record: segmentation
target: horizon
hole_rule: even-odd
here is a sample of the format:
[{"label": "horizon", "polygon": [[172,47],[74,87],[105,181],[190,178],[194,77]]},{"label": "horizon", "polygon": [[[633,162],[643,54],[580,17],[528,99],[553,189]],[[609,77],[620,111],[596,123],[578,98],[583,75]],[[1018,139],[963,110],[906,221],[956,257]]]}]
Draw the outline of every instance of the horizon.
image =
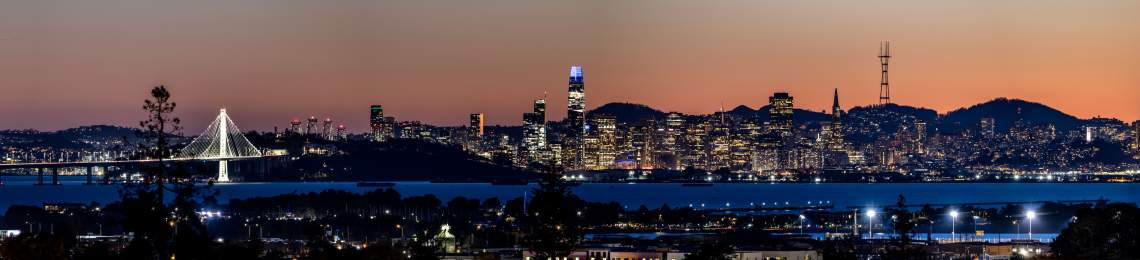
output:
[{"label": "horizon", "polygon": [[0,24],[0,112],[3,128],[53,130],[93,124],[132,125],[143,116],[139,107],[149,88],[160,84],[170,88],[187,132],[206,124],[220,108],[229,108],[241,128],[264,130],[287,126],[291,118],[328,117],[356,132],[367,130],[367,106],[379,103],[398,120],[462,126],[470,113],[485,113],[489,125],[518,125],[533,99],[548,93],[548,119],[565,118],[567,67],[583,63],[587,110],[612,102],[634,103],[687,114],[708,114],[730,104],[762,107],[773,92],[791,92],[798,108],[813,111],[829,109],[834,87],[839,89],[842,107],[878,104],[879,78],[878,43],[892,40],[890,75],[892,103],[932,109],[941,113],[1003,97],[1034,101],[1080,118],[1109,117],[1129,122],[1140,119],[1140,49],[1140,2],[1101,0],[1075,4],[1063,1],[1008,2],[962,1],[940,3],[885,0],[870,3],[831,1],[805,3],[720,1],[708,3],[661,1],[651,6],[603,1],[541,3],[505,0],[498,4],[373,1],[322,3],[266,1],[167,3],[129,0],[117,6],[73,0],[0,3],[0,14],[17,22]]},{"label": "horizon", "polygon": [[[1002,100],[1017,101],[1041,105],[1058,111],[1066,115],[1072,116],[1080,120],[1105,119],[1112,119],[1119,120],[1126,124],[1139,120],[1129,120],[1112,117],[1082,117],[1068,113],[1055,107],[1036,101],[1010,97],[996,97],[986,101],[945,111],[941,111],[930,108],[905,104],[901,104],[892,102],[890,105],[920,109],[926,109],[933,110],[940,117],[944,116],[954,111],[967,109],[973,106]],[[78,125],[55,129],[17,128],[10,128],[0,129],[0,131],[17,130],[34,130],[44,132],[52,132],[90,126],[109,126],[129,128],[137,128],[136,126],[120,124],[104,123],[97,123],[93,124]],[[586,110],[589,112],[606,105],[615,104],[625,104],[643,106],[664,113],[678,112],[659,109],[650,105],[624,101],[615,101],[606,103]],[[871,108],[880,104],[869,104],[843,107],[842,98],[840,98],[840,104],[841,110],[845,113],[855,108]],[[754,110],[758,110],[770,105],[764,104],[755,107],[742,104],[730,106],[724,106],[724,111],[728,112],[742,106]],[[719,107],[718,109],[710,112],[688,113],[679,112],[682,114],[690,116],[711,116],[720,111]],[[816,110],[796,106],[795,110],[802,110],[816,113],[831,114],[826,109]],[[457,124],[434,124],[423,122],[430,125],[442,127],[464,127],[466,122],[462,122]],[[522,126],[521,122],[514,124],[488,124],[487,127],[513,127]],[[244,131],[251,131],[266,132],[271,131],[273,127],[269,129],[248,129],[238,125]],[[191,131],[196,128],[182,124],[184,131]],[[566,118],[548,118],[547,121],[560,121]],[[348,131],[355,134],[368,133],[365,131]],[[274,126],[284,130],[289,126]],[[395,118],[400,121],[419,121],[417,120],[402,120]],[[187,132],[183,133],[193,135],[193,132]],[[185,118],[178,117],[181,119],[185,122]],[[179,115],[176,111],[175,116]],[[188,126],[190,130],[186,130]]]}]

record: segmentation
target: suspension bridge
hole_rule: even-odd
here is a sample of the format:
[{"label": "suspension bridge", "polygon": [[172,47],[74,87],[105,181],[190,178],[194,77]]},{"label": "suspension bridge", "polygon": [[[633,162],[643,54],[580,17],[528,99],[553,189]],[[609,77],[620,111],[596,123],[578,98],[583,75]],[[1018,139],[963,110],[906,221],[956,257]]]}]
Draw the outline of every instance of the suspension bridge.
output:
[{"label": "suspension bridge", "polygon": [[[250,142],[228,115],[225,109],[221,109],[217,117],[207,126],[205,130],[170,158],[98,161],[46,162],[0,164],[0,170],[15,169],[34,169],[38,178],[37,185],[59,185],[59,168],[86,168],[86,184],[94,184],[94,168],[99,167],[123,167],[166,162],[190,161],[201,162],[217,162],[218,172],[214,179],[218,182],[231,182],[229,162],[257,159],[268,156]],[[51,172],[51,183],[45,183],[45,169]],[[103,174],[105,184],[110,182],[107,174]]]}]

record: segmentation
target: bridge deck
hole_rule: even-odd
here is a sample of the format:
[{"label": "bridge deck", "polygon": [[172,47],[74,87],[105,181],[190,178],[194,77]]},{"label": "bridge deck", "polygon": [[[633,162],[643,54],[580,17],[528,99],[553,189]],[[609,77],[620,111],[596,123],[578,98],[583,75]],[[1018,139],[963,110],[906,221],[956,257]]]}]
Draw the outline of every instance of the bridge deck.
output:
[{"label": "bridge deck", "polygon": [[[83,167],[94,166],[104,166],[127,165],[137,164],[156,163],[161,160],[155,159],[147,159],[145,160],[131,160],[109,161],[96,161],[74,162],[48,162],[26,163],[0,164],[0,170],[9,169],[47,168]],[[264,156],[253,156],[235,157],[213,158],[179,158],[165,159],[160,161],[167,162],[192,161],[234,161],[247,160],[268,157],[273,157],[271,154]]]}]

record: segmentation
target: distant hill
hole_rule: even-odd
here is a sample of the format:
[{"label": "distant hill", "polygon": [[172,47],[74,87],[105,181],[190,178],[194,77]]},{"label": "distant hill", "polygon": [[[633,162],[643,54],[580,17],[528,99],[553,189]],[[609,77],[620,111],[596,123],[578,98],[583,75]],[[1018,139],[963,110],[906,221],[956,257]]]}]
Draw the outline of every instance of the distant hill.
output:
[{"label": "distant hill", "polygon": [[744,105],[741,105],[725,112],[729,115],[740,118],[754,118],[758,115],[756,110]]},{"label": "distant hill", "polygon": [[887,112],[891,114],[907,116],[927,122],[935,123],[938,122],[939,118],[937,111],[931,109],[894,104],[888,104],[884,105],[878,105],[854,107],[847,111],[847,114],[852,114],[857,115],[861,114]]},{"label": "distant hill", "polygon": [[138,129],[117,126],[105,125],[93,125],[89,126],[84,126],[57,131],[53,134],[64,136],[70,138],[104,139],[134,138],[138,136]]},{"label": "distant hill", "polygon": [[91,148],[95,144],[99,144],[116,143],[120,142],[125,138],[130,141],[137,140],[136,129],[124,127],[104,125],[94,125],[92,126],[85,126],[67,129],[51,132],[44,132],[32,130],[4,130],[0,131],[0,140],[7,140],[6,145],[18,147],[47,147],[77,149]]},{"label": "distant hill", "polygon": [[649,119],[657,119],[664,118],[665,112],[660,111],[644,105],[629,103],[609,103],[595,109],[591,110],[586,115],[590,117],[597,115],[607,115],[614,116],[619,124],[628,124],[640,122]]},{"label": "distant hill", "polygon": [[[929,109],[893,104],[887,104],[885,105],[877,105],[857,107],[852,108],[846,112],[843,118],[844,124],[851,127],[856,128],[866,127],[877,128],[885,133],[890,134],[896,133],[912,121],[916,120],[928,123],[927,132],[938,129],[939,120],[937,111]],[[879,137],[868,133],[854,132],[847,135],[848,140],[861,142],[872,141]]]},{"label": "distant hill", "polygon": [[952,111],[942,117],[943,126],[950,127],[956,126],[965,127],[976,126],[984,118],[994,118],[996,131],[1007,131],[1016,122],[1020,120],[1032,125],[1043,124],[1053,124],[1059,131],[1068,131],[1082,124],[1083,120],[1042,104],[1018,99],[999,98],[987,102]]},{"label": "distant hill", "polygon": [[[762,122],[767,121],[769,114],[770,106],[764,106],[755,110],[743,105],[741,105],[728,112],[731,115],[742,118],[755,118]],[[793,114],[793,119],[794,123],[798,124],[810,122],[828,121],[832,120],[829,114],[818,112],[801,109],[794,109]]]}]

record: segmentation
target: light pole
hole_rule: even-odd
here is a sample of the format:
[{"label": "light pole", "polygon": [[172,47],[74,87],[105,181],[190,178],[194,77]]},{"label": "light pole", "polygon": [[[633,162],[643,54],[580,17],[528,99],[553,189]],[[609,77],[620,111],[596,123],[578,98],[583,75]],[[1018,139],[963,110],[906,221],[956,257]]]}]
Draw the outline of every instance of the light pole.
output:
[{"label": "light pole", "polygon": [[951,222],[952,228],[951,237],[952,241],[956,241],[957,239],[955,230],[956,224],[956,218],[957,218],[959,214],[957,210],[952,210],[948,213],[951,217]]},{"label": "light pole", "polygon": [[1028,237],[1031,241],[1033,239],[1032,236],[1032,231],[1033,221],[1036,216],[1036,212],[1032,210],[1031,210],[1026,213],[1026,214],[1028,221]]},{"label": "light pole", "polygon": [[977,224],[979,217],[975,215],[976,216],[972,216],[973,223],[974,237],[977,238],[978,231]]},{"label": "light pole", "polygon": [[869,209],[866,214],[867,214],[868,218],[868,238],[873,238],[873,222],[874,218],[876,215],[876,211],[872,209]]},{"label": "light pole", "polygon": [[1019,239],[1020,237],[1020,225],[1018,221],[1019,220],[1013,220],[1013,224],[1014,224],[1017,230],[1016,231],[1016,235]]},{"label": "light pole", "polygon": [[802,235],[804,230],[803,229],[804,221],[806,217],[805,216],[801,214],[800,216],[799,214],[800,228],[800,234]]}]

